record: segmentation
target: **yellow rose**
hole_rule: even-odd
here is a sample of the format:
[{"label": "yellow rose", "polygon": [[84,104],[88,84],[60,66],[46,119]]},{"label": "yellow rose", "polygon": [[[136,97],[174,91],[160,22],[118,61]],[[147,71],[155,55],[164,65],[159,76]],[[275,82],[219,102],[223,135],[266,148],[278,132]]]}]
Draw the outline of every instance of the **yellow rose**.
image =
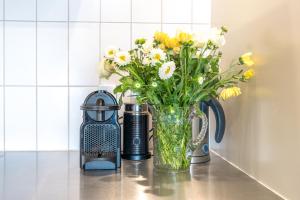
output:
[{"label": "yellow rose", "polygon": [[245,73],[244,71],[243,77],[247,80],[251,79],[255,74],[254,70],[252,69],[247,70]]},{"label": "yellow rose", "polygon": [[166,39],[170,38],[169,37],[168,34],[167,34],[163,32],[156,32],[154,35],[154,40],[158,41],[156,42],[164,43]]},{"label": "yellow rose", "polygon": [[191,34],[184,32],[178,32],[176,35],[176,39],[179,43],[183,43],[191,41],[193,37],[192,34]]},{"label": "yellow rose", "polygon": [[231,97],[239,96],[241,93],[241,91],[239,87],[229,87],[231,88],[226,88],[221,91],[220,96],[223,100],[225,100]]},{"label": "yellow rose", "polygon": [[180,52],[180,47],[176,47],[174,48],[173,49],[173,50],[175,54],[179,54]]},{"label": "yellow rose", "polygon": [[179,42],[175,39],[177,38],[166,38],[166,40],[164,42],[165,47],[167,48],[171,48],[172,49],[176,47],[179,47]]},{"label": "yellow rose", "polygon": [[165,45],[163,44],[159,44],[159,48],[163,50],[165,50]]},{"label": "yellow rose", "polygon": [[239,59],[240,63],[245,65],[249,67],[253,65],[254,65],[254,61],[252,59],[252,52],[250,52],[243,54]]}]

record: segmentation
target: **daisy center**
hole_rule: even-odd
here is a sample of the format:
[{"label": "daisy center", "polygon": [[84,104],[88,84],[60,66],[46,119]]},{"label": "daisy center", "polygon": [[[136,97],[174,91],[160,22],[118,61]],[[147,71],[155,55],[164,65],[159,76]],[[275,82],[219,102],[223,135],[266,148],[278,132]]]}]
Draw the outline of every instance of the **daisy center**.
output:
[{"label": "daisy center", "polygon": [[125,55],[121,55],[120,57],[119,55],[119,59],[122,61],[126,61],[126,56]]},{"label": "daisy center", "polygon": [[109,55],[113,55],[114,54],[114,50],[110,50],[108,53]]},{"label": "daisy center", "polygon": [[160,60],[161,58],[160,54],[155,54],[154,57],[155,60]]},{"label": "daisy center", "polygon": [[171,70],[170,66],[169,68],[168,66],[166,70],[165,69],[165,74],[169,74]]}]

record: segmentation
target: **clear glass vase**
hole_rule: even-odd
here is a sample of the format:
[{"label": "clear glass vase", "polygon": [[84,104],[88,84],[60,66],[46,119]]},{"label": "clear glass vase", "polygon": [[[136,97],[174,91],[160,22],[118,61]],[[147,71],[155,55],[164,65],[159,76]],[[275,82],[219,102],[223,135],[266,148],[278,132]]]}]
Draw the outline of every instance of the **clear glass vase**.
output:
[{"label": "clear glass vase", "polygon": [[[207,120],[206,115],[196,111],[187,107],[188,108],[167,109],[163,110],[155,109],[154,120],[154,165],[155,169],[159,171],[176,172],[187,171],[190,167],[191,157],[194,150],[199,146],[201,142],[204,138],[207,127]],[[195,117],[200,117],[202,120],[202,126],[201,130],[196,138],[192,139],[192,119]]]}]

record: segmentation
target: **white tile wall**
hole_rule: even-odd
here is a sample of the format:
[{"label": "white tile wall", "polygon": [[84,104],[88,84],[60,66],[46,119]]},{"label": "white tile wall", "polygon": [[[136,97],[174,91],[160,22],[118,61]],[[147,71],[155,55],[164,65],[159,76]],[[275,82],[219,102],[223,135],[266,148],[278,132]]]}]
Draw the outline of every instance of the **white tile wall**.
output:
[{"label": "white tile wall", "polygon": [[34,87],[6,87],[5,92],[5,150],[36,150],[36,91]]},{"label": "white tile wall", "polygon": [[211,19],[211,0],[191,0],[193,1],[192,3],[193,7],[192,14],[192,19],[194,23],[210,23]]},{"label": "white tile wall", "polygon": [[130,22],[131,20],[131,12],[130,6],[131,8],[131,0],[102,0],[101,3],[101,21],[106,22]]},{"label": "white tile wall", "polygon": [[192,26],[189,24],[163,24],[162,29],[165,33],[166,32],[171,35],[175,35],[177,31],[186,31],[190,32],[192,30]]},{"label": "white tile wall", "polygon": [[3,93],[3,87],[0,87],[0,152],[4,150],[4,114],[3,99],[4,101],[3,96],[4,98]]},{"label": "white tile wall", "polygon": [[69,0],[69,17],[70,21],[86,21],[99,22],[100,20],[100,0]]},{"label": "white tile wall", "polygon": [[130,49],[131,45],[130,43],[131,39],[131,28],[130,23],[102,23],[101,26],[101,45],[102,53],[109,46],[115,46],[121,48],[122,50],[126,50]]},{"label": "white tile wall", "polygon": [[153,33],[158,32],[156,31],[161,31],[161,24],[147,24],[133,23],[132,26],[132,33],[133,43],[135,42],[134,39],[143,37],[146,38],[153,38]]},{"label": "white tile wall", "polygon": [[2,11],[4,11],[3,6],[4,6],[3,1],[5,0],[0,0],[0,20],[3,20],[3,16],[4,12]]},{"label": "white tile wall", "polygon": [[162,9],[162,14],[163,12],[162,19],[164,23],[191,23],[192,15],[191,11],[192,9],[191,4],[191,0],[163,0]]},{"label": "white tile wall", "polygon": [[37,117],[38,115],[37,124],[37,129],[38,133],[37,142],[37,150],[68,150],[68,87],[40,87],[38,89],[37,100],[38,98],[37,107]]},{"label": "white tile wall", "polygon": [[36,82],[36,29],[35,31],[36,25],[34,22],[5,22],[5,80],[7,85],[34,85]]},{"label": "white tile wall", "polygon": [[146,0],[132,0],[132,21],[135,22],[145,22],[160,23],[161,21],[161,12],[156,12],[161,10],[161,1],[159,0],[150,0],[152,1]]},{"label": "white tile wall", "polygon": [[68,85],[68,23],[46,22],[38,22],[37,27],[37,73],[38,85]]},{"label": "white tile wall", "polygon": [[5,20],[35,20],[36,18],[36,0],[5,0]]},{"label": "white tile wall", "polygon": [[42,21],[67,21],[68,19],[68,0],[37,0],[37,20]]},{"label": "white tile wall", "polygon": [[[5,146],[5,150],[79,150],[79,128],[82,121],[82,112],[79,108],[88,94],[98,88],[98,77],[96,73],[96,65],[107,46],[114,45],[127,51],[132,45],[135,38],[152,36],[153,32],[161,29],[174,35],[178,28],[186,30],[203,30],[210,26],[210,0],[59,0],[4,0],[0,0],[0,152]],[[101,83],[111,85],[117,84],[117,76],[110,80]],[[110,86],[105,88],[111,91],[114,86]],[[3,111],[5,98],[5,116]]]},{"label": "white tile wall", "polygon": [[4,42],[3,39],[4,32],[3,31],[3,24],[5,23],[1,22],[0,23],[0,85],[3,85],[3,66],[4,62],[3,61],[4,57],[3,52],[4,48],[3,43]]},{"label": "white tile wall", "polygon": [[70,23],[70,31],[69,38],[70,44],[69,48],[70,70],[70,85],[98,85],[98,78],[96,68],[96,63],[100,60],[99,53],[100,52],[99,45],[99,24],[95,23]]}]

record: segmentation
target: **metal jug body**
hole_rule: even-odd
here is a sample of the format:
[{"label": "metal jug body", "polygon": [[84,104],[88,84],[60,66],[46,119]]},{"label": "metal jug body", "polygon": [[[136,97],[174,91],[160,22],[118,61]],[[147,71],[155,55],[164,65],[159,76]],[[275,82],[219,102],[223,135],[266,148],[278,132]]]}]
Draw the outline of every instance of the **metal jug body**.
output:
[{"label": "metal jug body", "polygon": [[[225,123],[226,125],[225,119],[225,115],[222,107],[220,103],[215,99],[212,99],[206,102],[200,102],[200,106],[201,110],[206,116],[208,120],[208,125],[209,123],[209,108],[211,108],[215,116],[216,121],[215,140],[217,143],[221,143],[225,130]],[[206,132],[205,136],[200,145],[193,153],[191,163],[194,164],[198,164],[207,162],[210,160],[209,147],[209,127]],[[193,137],[196,137],[197,131],[193,131]],[[199,123],[199,127],[203,126],[202,125],[200,120]]]}]

